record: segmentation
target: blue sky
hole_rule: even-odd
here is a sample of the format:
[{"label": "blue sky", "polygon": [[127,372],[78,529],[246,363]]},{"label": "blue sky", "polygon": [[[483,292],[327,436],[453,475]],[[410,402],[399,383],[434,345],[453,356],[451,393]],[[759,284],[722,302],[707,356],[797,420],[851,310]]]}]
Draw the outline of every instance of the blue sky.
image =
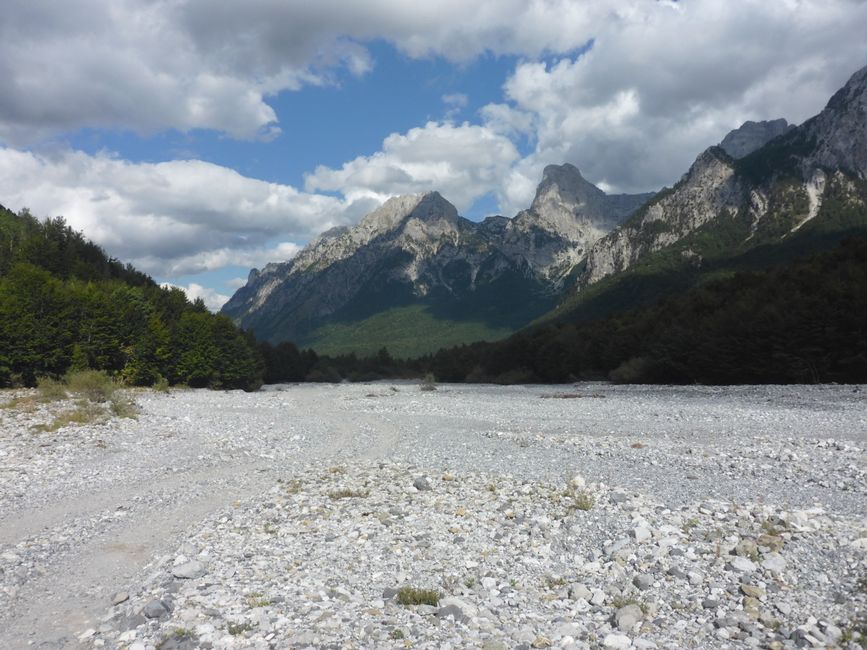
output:
[{"label": "blue sky", "polygon": [[298,0],[171,0],[148,4],[133,0],[6,0],[0,32],[0,203],[14,210],[28,207],[39,216],[61,215],[112,254],[218,308],[255,266],[288,259],[320,232],[335,225],[350,225],[390,196],[436,189],[473,220],[495,212],[509,217],[529,205],[545,164],[570,162],[606,191],[648,191],[674,183],[698,154],[747,119],[787,118],[796,124],[819,111],[832,92],[867,61],[867,44],[859,27],[867,23],[867,4],[853,0],[806,0],[796,3],[642,0],[481,0],[476,3],[442,0],[435,4],[388,0],[302,2]]}]

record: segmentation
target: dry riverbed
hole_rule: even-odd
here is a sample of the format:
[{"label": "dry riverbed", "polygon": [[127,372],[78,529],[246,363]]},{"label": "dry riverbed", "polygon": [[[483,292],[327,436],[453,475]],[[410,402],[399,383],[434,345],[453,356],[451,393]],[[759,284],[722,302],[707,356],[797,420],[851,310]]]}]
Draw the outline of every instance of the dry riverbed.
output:
[{"label": "dry riverbed", "polygon": [[[867,388],[847,386],[702,388],[587,385],[552,387],[442,386],[428,393],[408,384],[273,387],[255,394],[188,391],[135,393],[139,417],[43,431],[68,404],[21,401],[26,407],[0,408],[0,648],[281,648],[291,647],[422,648],[717,648],[862,647],[867,629]],[[31,393],[0,393],[0,405]]]}]

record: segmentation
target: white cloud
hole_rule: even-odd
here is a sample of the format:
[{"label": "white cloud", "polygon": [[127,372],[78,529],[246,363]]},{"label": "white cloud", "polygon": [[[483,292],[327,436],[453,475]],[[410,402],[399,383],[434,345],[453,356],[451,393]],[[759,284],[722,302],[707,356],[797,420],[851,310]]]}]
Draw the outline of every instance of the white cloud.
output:
[{"label": "white cloud", "polygon": [[247,281],[247,278],[237,277],[225,281],[223,284],[228,288],[234,291],[246,285]]},{"label": "white cloud", "polygon": [[351,200],[363,197],[373,197],[380,201],[397,194],[405,194],[437,189],[460,210],[466,209],[477,199],[487,193],[500,187],[502,180],[519,157],[517,150],[510,140],[485,127],[476,125],[429,122],[425,126],[409,130],[406,134],[392,134],[385,139],[381,151],[369,156],[361,156],[336,169],[320,166],[306,177],[305,188],[309,193],[318,190],[339,191]]},{"label": "white cloud", "polygon": [[[306,240],[327,228],[355,221],[360,206],[334,197],[304,193],[292,187],[245,177],[230,169],[199,161],[133,164],[105,155],[90,156],[80,152],[64,152],[46,156],[0,147],[0,195],[8,208],[17,210],[26,206],[36,215],[62,215],[73,226],[104,247],[112,255],[135,264],[148,273],[168,277],[217,269],[228,265],[259,266],[269,261],[284,260],[294,255],[300,247],[291,240]],[[278,238],[285,240],[277,246],[268,243]]]},{"label": "white cloud", "polygon": [[[510,136],[527,135],[536,146],[532,154],[517,165],[502,194],[511,210],[527,204],[544,165],[567,161],[576,164],[590,180],[617,191],[645,191],[675,182],[699,153],[746,120],[783,117],[797,123],[818,112],[833,92],[858,68],[867,62],[867,45],[862,26],[867,23],[867,3],[850,0],[804,0],[780,2],[708,0],[704,2],[619,3],[621,10],[594,25],[594,46],[584,54],[548,62],[527,60],[518,64],[504,86],[506,102],[482,108],[483,122],[491,129]],[[526,176],[522,192],[513,175]]]},{"label": "white cloud", "polygon": [[223,305],[229,300],[230,296],[219,293],[214,289],[205,287],[196,283],[191,283],[185,286],[176,285],[169,283],[164,283],[160,286],[167,288],[178,288],[185,292],[189,300],[194,301],[201,298],[208,309],[212,312],[218,312]]}]

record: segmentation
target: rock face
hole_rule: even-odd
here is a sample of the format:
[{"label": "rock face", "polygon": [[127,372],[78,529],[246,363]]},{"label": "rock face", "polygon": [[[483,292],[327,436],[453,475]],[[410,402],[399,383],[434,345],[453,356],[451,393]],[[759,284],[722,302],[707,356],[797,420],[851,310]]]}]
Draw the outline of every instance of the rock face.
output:
[{"label": "rock face", "polygon": [[607,195],[582,177],[574,165],[547,166],[532,206],[512,219],[491,216],[479,224],[459,216],[455,207],[436,192],[392,198],[351,228],[336,228],[322,234],[289,262],[267,265],[262,271],[252,270],[247,282],[222,309],[238,323],[270,341],[291,340],[307,342],[315,329],[335,319],[359,319],[392,307],[423,302],[447,305],[452,314],[484,307],[510,327],[519,327],[552,306],[569,273],[591,245],[653,195]]},{"label": "rock face", "polygon": [[794,128],[794,125],[790,125],[784,118],[774,120],[757,122],[748,121],[726,135],[719,145],[730,157],[737,159],[742,158],[762,147],[774,138]]},{"label": "rock face", "polygon": [[[650,254],[684,241],[699,230],[717,238],[717,242],[732,248],[763,243],[778,243],[821,214],[828,197],[849,206],[864,204],[863,181],[867,175],[867,67],[856,73],[844,87],[834,95],[820,114],[797,127],[790,127],[782,120],[758,123],[748,122],[728,135],[718,147],[711,147],[700,155],[690,169],[672,189],[662,191],[627,221],[594,244],[587,255],[585,267],[577,282],[578,291],[606,277],[630,268]],[[685,247],[680,253],[701,265],[701,249]]]}]

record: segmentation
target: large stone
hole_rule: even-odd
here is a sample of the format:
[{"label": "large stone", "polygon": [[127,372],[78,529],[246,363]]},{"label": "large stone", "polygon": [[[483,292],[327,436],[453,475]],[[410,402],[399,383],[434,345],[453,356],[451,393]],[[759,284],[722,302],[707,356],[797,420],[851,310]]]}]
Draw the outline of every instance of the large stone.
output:
[{"label": "large stone", "polygon": [[750,573],[756,570],[757,568],[756,564],[751,560],[745,557],[738,556],[733,558],[727,566],[731,570],[743,573]]},{"label": "large stone", "polygon": [[784,571],[786,567],[786,562],[782,555],[778,553],[768,553],[761,562],[762,567],[770,572],[778,574]]},{"label": "large stone", "polygon": [[614,615],[614,621],[620,631],[627,632],[633,629],[635,625],[643,619],[643,613],[639,606],[632,604],[628,604],[618,609]]},{"label": "large stone", "polygon": [[194,579],[203,576],[206,572],[204,565],[196,560],[193,560],[172,568],[172,575],[177,578],[182,579]]},{"label": "large stone", "polygon": [[623,634],[612,633],[605,636],[602,643],[603,647],[613,650],[627,650],[632,644],[632,643],[629,637]]},{"label": "large stone", "polygon": [[422,491],[427,491],[432,490],[432,485],[428,477],[424,476],[420,476],[413,481],[413,485],[417,490]]},{"label": "large stone", "polygon": [[169,609],[165,603],[158,599],[154,599],[147,603],[142,612],[146,618],[152,619],[156,619],[168,616],[169,612]]}]

